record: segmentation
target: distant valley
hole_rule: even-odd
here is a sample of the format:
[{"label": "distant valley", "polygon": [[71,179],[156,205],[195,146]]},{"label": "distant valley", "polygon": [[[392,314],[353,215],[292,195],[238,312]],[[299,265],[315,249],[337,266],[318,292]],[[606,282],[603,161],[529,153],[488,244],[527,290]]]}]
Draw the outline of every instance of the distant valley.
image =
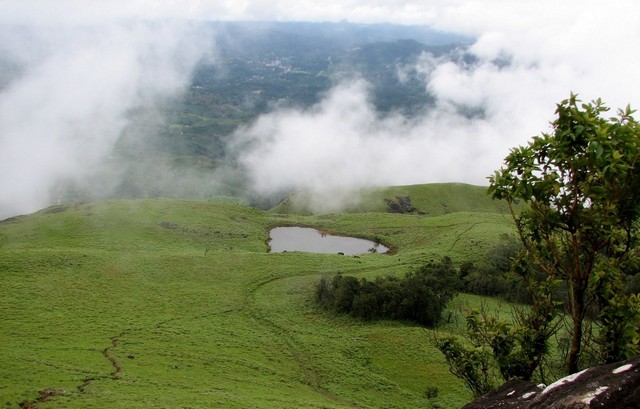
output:
[{"label": "distant valley", "polygon": [[[339,81],[358,78],[366,80],[372,87],[372,103],[381,115],[399,111],[409,117],[424,110],[434,101],[417,73],[409,68],[425,54],[456,59],[465,58],[464,49],[472,39],[423,28],[388,25],[360,25],[344,23],[211,23],[209,28],[215,44],[210,57],[204,59],[196,66],[189,86],[183,93],[150,106],[141,107],[128,114],[128,122],[106,163],[104,175],[98,174],[92,185],[105,184],[102,194],[74,180],[61,181],[56,190],[61,201],[74,201],[110,197],[117,198],[166,196],[218,200],[235,200],[269,209],[283,197],[257,197],[248,191],[246,175],[235,160],[242,147],[229,145],[231,136],[241,126],[249,124],[260,115],[277,109],[308,108],[319,102],[328,90]],[[119,175],[114,182],[113,173]]]}]

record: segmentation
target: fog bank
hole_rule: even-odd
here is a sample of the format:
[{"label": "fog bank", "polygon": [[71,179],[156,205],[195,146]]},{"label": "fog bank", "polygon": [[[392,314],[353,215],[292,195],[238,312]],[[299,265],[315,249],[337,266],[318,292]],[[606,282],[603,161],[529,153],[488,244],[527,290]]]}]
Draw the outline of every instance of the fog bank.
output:
[{"label": "fog bank", "polygon": [[75,181],[99,194],[107,193],[118,181],[117,169],[108,169],[107,159],[128,121],[132,111],[143,107],[149,109],[156,103],[180,91],[189,83],[191,71],[197,61],[211,53],[210,36],[204,35],[198,26],[174,21],[148,22],[133,20],[116,20],[89,26],[73,24],[5,24],[0,27],[0,61],[4,74],[0,79],[0,218],[37,209],[55,202],[60,181]]},{"label": "fog bank", "polygon": [[[5,0],[0,7],[0,219],[19,213],[26,213],[63,199],[60,186],[71,184],[101,197],[118,188],[127,164],[110,157],[120,137],[139,111],[153,112],[155,106],[188,87],[192,69],[201,58],[211,58],[213,36],[203,32],[200,25],[188,22],[221,20],[386,22],[427,25],[436,29],[472,36],[478,40],[462,54],[437,58],[426,53],[414,64],[394,67],[399,77],[419,79],[436,103],[411,118],[399,113],[381,116],[373,109],[369,84],[357,79],[338,83],[315,107],[276,109],[237,131],[230,144],[257,194],[270,195],[296,190],[310,190],[320,204],[348,189],[370,186],[454,181],[481,184],[499,166],[511,147],[526,143],[530,137],[548,130],[557,103],[576,91],[585,102],[600,97],[611,107],[640,106],[640,27],[637,23],[640,3],[630,0],[612,2],[569,0],[561,3],[550,0],[507,2],[500,0],[411,1],[353,0],[330,3],[314,0],[304,2],[251,0],[243,2],[125,0],[80,2],[72,0]],[[206,185],[209,191],[218,183],[216,174],[174,174],[159,161],[135,163],[134,171],[158,183],[173,184],[177,190]],[[343,201],[337,200],[330,207],[338,210]]]},{"label": "fog bank", "polygon": [[[555,105],[573,92],[586,102],[600,97],[612,110],[628,105],[640,107],[640,73],[637,69],[640,59],[640,29],[634,18],[640,10],[638,3],[569,2],[565,3],[536,2],[460,1],[452,5],[433,5],[434,17],[424,17],[437,28],[478,36],[476,42],[462,54],[436,58],[426,53],[413,65],[396,67],[398,75],[419,78],[436,100],[434,105],[417,117],[408,118],[401,114],[379,117],[372,108],[367,84],[359,81],[338,84],[318,105],[310,109],[280,110],[264,116],[236,136],[241,142],[251,141],[249,150],[241,155],[241,161],[249,171],[254,189],[265,194],[290,190],[309,189],[319,205],[326,206],[335,191],[366,186],[443,182],[463,182],[485,185],[488,176],[501,166],[511,147],[524,144],[533,136],[550,130],[549,123],[554,119]],[[331,207],[339,210],[342,201],[336,200]]]}]

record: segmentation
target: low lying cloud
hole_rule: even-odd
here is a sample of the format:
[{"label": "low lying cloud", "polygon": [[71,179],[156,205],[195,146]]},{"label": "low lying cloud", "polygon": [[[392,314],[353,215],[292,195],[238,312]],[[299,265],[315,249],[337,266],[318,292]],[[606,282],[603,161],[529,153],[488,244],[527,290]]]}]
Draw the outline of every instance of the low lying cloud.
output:
[{"label": "low lying cloud", "polygon": [[577,92],[585,102],[600,97],[613,109],[629,104],[640,108],[640,77],[637,67],[640,62],[640,30],[633,18],[640,9],[636,3],[625,1],[614,4],[598,2],[576,3],[477,1],[432,3],[432,14],[422,17],[438,28],[476,36],[477,40],[463,55],[436,58],[426,53],[414,66],[397,67],[400,77],[412,75],[422,78],[426,90],[435,97],[437,103],[419,116],[408,118],[401,115],[378,116],[370,103],[368,85],[362,81],[338,84],[321,103],[310,109],[276,111],[262,117],[251,126],[240,131],[237,137],[251,148],[240,157],[252,177],[254,189],[265,195],[291,190],[309,190],[319,203],[327,203],[333,191],[375,185],[394,185],[448,181],[487,184],[486,177],[499,167],[510,148],[525,143],[533,136],[549,130],[549,122],[554,119],[555,104]]},{"label": "low lying cloud", "polygon": [[[333,4],[318,0],[306,0],[302,3],[289,0],[201,1],[101,0],[82,2],[71,0],[5,0],[0,9],[0,218],[50,205],[60,180],[70,180],[103,192],[115,187],[122,165],[109,160],[109,155],[135,109],[150,107],[186,87],[194,64],[211,50],[210,38],[187,20],[335,21],[412,23],[477,38],[464,57],[436,58],[426,53],[416,64],[397,68],[399,73],[420,77],[426,90],[434,96],[437,103],[419,115],[406,117],[399,113],[381,117],[371,105],[369,85],[361,80],[340,83],[316,106],[306,109],[277,109],[237,132],[234,138],[241,164],[247,169],[253,188],[262,195],[309,188],[319,197],[337,196],[334,192],[363,186],[451,181],[485,184],[487,175],[500,166],[510,147],[525,143],[530,137],[548,129],[557,102],[576,91],[584,101],[600,97],[614,109],[628,104],[640,108],[640,25],[636,24],[640,6],[635,0],[608,2],[592,0],[547,0],[506,2],[502,0],[438,0],[428,1],[349,0]],[[195,178],[184,174],[182,186]],[[199,175],[196,184],[208,182]]]},{"label": "low lying cloud", "polygon": [[480,119],[470,119],[462,115],[452,106],[437,107],[416,118],[408,118],[399,114],[380,117],[369,100],[369,86],[364,80],[358,80],[336,86],[321,103],[307,110],[286,110],[263,116],[251,126],[238,132],[237,138],[244,148],[239,159],[252,176],[253,188],[259,193],[269,195],[295,190],[308,190],[316,200],[315,210],[337,210],[342,203],[328,203],[329,199],[346,189],[372,186],[460,181],[485,185],[489,171],[499,163],[504,152],[494,148],[506,131],[500,127],[507,125]]},{"label": "low lying cloud", "polygon": [[117,174],[118,169],[107,169],[105,162],[126,125],[132,110],[153,107],[154,103],[181,91],[188,83],[191,71],[197,61],[211,50],[210,37],[202,34],[197,26],[167,21],[150,23],[130,20],[109,22],[90,26],[62,24],[45,25],[35,24],[2,25],[0,51],[4,74],[0,82],[0,218],[20,212],[32,211],[49,204],[56,194],[53,190],[61,180],[73,180],[86,184],[90,180],[100,182],[91,188],[96,193],[108,191],[115,182],[110,176]]}]

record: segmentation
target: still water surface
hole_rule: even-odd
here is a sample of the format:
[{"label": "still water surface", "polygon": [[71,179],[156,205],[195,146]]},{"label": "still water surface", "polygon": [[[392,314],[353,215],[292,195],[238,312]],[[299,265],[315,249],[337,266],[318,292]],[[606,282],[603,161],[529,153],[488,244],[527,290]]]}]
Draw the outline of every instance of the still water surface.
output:
[{"label": "still water surface", "polygon": [[270,231],[270,248],[271,252],[291,252],[295,251],[317,253],[333,254],[342,253],[346,255],[354,255],[368,253],[371,249],[375,249],[377,253],[386,253],[389,249],[383,245],[367,240],[357,238],[340,236],[332,236],[311,228],[293,227],[276,227]]}]

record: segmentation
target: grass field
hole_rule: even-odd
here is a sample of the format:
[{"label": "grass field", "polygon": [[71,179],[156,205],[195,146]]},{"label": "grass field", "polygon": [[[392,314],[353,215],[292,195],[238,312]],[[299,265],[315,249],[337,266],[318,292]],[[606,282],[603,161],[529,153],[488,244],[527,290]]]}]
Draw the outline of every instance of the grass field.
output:
[{"label": "grass field", "polygon": [[[409,197],[418,214],[423,214],[429,216],[436,216],[459,212],[473,212],[510,214],[505,202],[492,200],[487,193],[487,187],[456,183],[435,183],[433,184],[385,187],[354,190],[342,190],[336,193],[342,197],[345,204],[342,211],[348,213],[387,212],[387,205],[384,199],[396,201],[398,197]],[[315,196],[308,192],[302,192],[288,197],[272,210],[273,212],[291,214],[309,214],[313,213],[311,204]]]},{"label": "grass field", "polygon": [[[433,332],[411,324],[392,322],[363,323],[344,317],[333,317],[317,309],[311,301],[314,285],[321,276],[338,272],[364,277],[402,273],[423,262],[449,255],[457,262],[481,258],[502,234],[514,231],[509,217],[499,211],[461,211],[430,215],[406,215],[377,212],[311,216],[277,214],[231,204],[156,199],[131,201],[112,201],[54,207],[0,222],[0,319],[0,403],[7,407],[74,408],[458,408],[471,398],[460,381],[449,373],[443,358],[432,345]],[[392,248],[391,255],[369,254],[356,257],[294,253],[268,253],[268,230],[276,225],[304,225],[343,234],[375,239]],[[460,295],[453,306],[479,303],[478,297]],[[438,330],[459,331],[455,320]],[[437,387],[438,397],[426,398],[425,390]]]}]

